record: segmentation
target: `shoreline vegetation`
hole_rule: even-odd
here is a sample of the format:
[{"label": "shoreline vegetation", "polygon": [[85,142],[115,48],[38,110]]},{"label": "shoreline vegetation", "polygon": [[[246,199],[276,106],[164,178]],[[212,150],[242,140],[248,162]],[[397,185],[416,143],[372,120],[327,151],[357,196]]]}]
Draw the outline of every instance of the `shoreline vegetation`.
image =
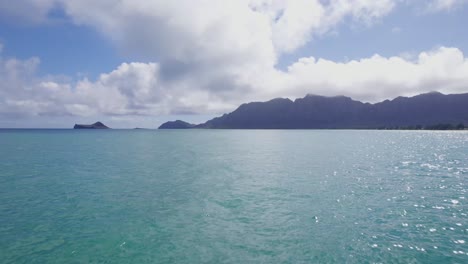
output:
[{"label": "shoreline vegetation", "polygon": [[381,127],[376,129],[379,130],[468,130],[468,127],[461,123],[457,125],[447,124],[440,124],[428,126],[417,125],[415,126],[392,127]]},{"label": "shoreline vegetation", "polygon": [[[444,130],[454,131],[464,130],[468,130],[468,127],[461,123],[457,125],[447,124],[441,124],[426,126],[419,125],[413,126],[393,126],[374,128],[350,128],[353,130],[435,130],[439,131]],[[97,122],[92,125],[80,125],[78,128],[76,124],[74,129],[111,129],[110,127],[106,126],[101,122]],[[131,129],[123,129],[126,130],[153,130],[155,129],[139,128],[135,128]],[[184,125],[185,122],[179,120],[175,120],[176,124],[180,125]],[[327,128],[330,130],[345,130],[349,128]],[[198,128],[193,125],[189,124],[191,126],[187,129],[206,129],[204,128]],[[307,129],[310,130],[324,130],[322,129]],[[98,126],[96,126],[97,123],[101,124]],[[295,130],[293,129],[286,129],[289,130]],[[263,129],[266,130],[268,129]]]},{"label": "shoreline vegetation", "polygon": [[[462,122],[456,125],[452,124],[444,124],[428,125],[424,126],[422,125],[400,126],[384,126],[372,128],[373,127],[340,128],[318,128],[304,129],[307,130],[435,130],[439,131],[444,130],[457,130],[455,131],[464,130],[468,130],[468,126],[465,126]],[[166,124],[166,128],[160,128],[158,129],[167,130],[202,129],[228,129],[230,128],[211,128],[197,127],[197,125],[191,124],[185,122],[180,120],[169,122],[165,123],[172,123],[168,126],[176,126],[176,127],[169,128]],[[261,130],[272,130],[276,129],[289,130],[302,130],[300,129],[295,129],[287,128],[289,129],[275,128],[265,128]],[[242,130],[248,130],[248,128],[232,128],[230,129]]]}]

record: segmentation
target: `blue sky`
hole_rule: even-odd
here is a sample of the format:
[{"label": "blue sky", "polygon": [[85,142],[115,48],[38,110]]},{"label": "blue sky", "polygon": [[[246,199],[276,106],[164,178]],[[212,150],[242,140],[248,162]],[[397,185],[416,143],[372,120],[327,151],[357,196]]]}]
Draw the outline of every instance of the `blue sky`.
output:
[{"label": "blue sky", "polygon": [[420,13],[416,9],[405,6],[399,6],[389,15],[371,26],[359,25],[350,26],[345,23],[341,24],[336,34],[330,34],[309,43],[292,54],[283,58],[283,66],[293,63],[298,58],[312,55],[338,61],[363,58],[378,54],[384,56],[395,56],[404,53],[410,53],[417,54],[422,51],[430,50],[440,46],[456,47],[466,53],[468,49],[468,34],[466,34],[466,26],[468,22],[468,5],[455,10],[442,12]]},{"label": "blue sky", "polygon": [[27,26],[8,23],[3,24],[0,28],[0,34],[4,47],[3,56],[24,59],[36,56],[42,59],[39,74],[48,74],[74,76],[78,74],[90,75],[94,78],[99,74],[105,71],[113,69],[126,59],[120,55],[110,43],[91,28],[82,26],[76,26],[70,23],[65,22],[56,24],[41,26]]},{"label": "blue sky", "polygon": [[212,117],[235,109],[240,103],[277,97],[297,98],[309,93],[328,95],[344,94],[359,100],[373,102],[402,95],[408,96],[433,90],[449,93],[468,92],[468,37],[465,26],[468,22],[468,5],[466,0],[440,0],[416,1],[394,0],[369,1],[341,0],[322,1],[308,0],[264,0],[220,1],[210,5],[206,0],[151,1],[121,1],[105,0],[98,3],[88,0],[46,0],[41,2],[25,0],[15,2],[0,0],[0,97],[0,127],[69,127],[76,122],[93,122],[98,119],[117,127],[154,127],[169,119],[181,118],[194,122],[201,122]]}]

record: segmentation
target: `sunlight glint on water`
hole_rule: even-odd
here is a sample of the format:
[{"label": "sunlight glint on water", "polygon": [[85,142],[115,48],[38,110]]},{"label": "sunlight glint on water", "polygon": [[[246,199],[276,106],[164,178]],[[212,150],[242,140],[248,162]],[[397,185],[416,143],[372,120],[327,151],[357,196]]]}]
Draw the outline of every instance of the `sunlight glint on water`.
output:
[{"label": "sunlight glint on water", "polygon": [[467,181],[468,169],[468,132],[344,131],[236,131],[224,130],[146,131],[4,130],[0,132],[0,220],[0,257],[4,263],[243,263],[412,263],[466,263],[468,259]]}]

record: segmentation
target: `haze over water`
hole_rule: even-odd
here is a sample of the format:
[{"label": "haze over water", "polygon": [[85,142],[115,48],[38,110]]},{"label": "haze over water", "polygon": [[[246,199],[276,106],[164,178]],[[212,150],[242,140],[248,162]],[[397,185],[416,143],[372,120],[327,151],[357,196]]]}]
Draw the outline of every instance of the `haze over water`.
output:
[{"label": "haze over water", "polygon": [[97,131],[47,130],[0,130],[0,258],[3,263],[468,263],[468,211],[467,198],[468,152],[468,132],[397,131],[211,130],[171,131],[119,130]]}]

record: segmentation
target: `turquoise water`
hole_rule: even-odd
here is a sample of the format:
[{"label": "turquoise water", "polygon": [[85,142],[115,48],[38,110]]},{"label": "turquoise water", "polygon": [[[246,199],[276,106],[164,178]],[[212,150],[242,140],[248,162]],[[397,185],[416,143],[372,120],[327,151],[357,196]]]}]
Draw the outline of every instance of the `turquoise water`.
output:
[{"label": "turquoise water", "polygon": [[1,263],[468,263],[468,132],[362,131],[246,131],[224,130],[146,131],[2,130],[0,134],[0,257]]}]

